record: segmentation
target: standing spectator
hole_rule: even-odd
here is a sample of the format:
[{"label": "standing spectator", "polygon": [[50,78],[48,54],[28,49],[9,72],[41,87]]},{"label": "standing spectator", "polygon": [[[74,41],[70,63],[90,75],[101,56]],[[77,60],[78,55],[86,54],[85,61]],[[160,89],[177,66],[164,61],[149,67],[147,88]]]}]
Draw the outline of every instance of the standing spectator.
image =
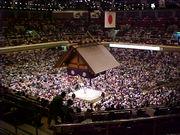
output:
[{"label": "standing spectator", "polygon": [[63,99],[65,98],[66,94],[65,92],[62,92],[61,95],[59,95],[55,96],[50,104],[49,110],[48,123],[48,127],[50,127],[51,121],[53,118],[55,122],[55,124],[58,124],[58,116],[62,117],[61,118],[61,122],[63,123],[64,122],[64,118],[63,105]]},{"label": "standing spectator", "polygon": [[73,123],[74,119],[75,113],[72,107],[73,103],[73,102],[70,98],[67,102],[67,107],[66,105],[64,110],[65,112],[65,123]]}]

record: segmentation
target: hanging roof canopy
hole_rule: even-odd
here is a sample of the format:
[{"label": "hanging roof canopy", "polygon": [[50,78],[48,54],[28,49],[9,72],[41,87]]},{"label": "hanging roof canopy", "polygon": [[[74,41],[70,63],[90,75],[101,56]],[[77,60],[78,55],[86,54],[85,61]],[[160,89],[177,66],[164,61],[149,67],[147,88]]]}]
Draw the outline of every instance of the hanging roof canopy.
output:
[{"label": "hanging roof canopy", "polygon": [[105,71],[116,67],[120,65],[119,64],[108,50],[102,45],[92,45],[90,46],[72,46],[63,57],[59,60],[55,66],[56,68],[58,67],[67,66],[70,61],[75,54],[80,55],[80,56],[83,60],[87,66],[91,73],[95,74],[94,75]]}]

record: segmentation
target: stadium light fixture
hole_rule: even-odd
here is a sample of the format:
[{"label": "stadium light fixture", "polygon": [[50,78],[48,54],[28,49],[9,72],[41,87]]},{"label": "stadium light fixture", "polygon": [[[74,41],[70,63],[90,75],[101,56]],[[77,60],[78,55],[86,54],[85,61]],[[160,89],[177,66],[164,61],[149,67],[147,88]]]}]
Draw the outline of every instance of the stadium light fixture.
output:
[{"label": "stadium light fixture", "polygon": [[152,9],[154,10],[156,6],[155,3],[152,3],[151,6]]},{"label": "stadium light fixture", "polygon": [[148,50],[162,51],[163,49],[163,48],[156,46],[147,46],[139,45],[135,45],[121,44],[109,44],[109,47],[121,48],[134,49]]}]

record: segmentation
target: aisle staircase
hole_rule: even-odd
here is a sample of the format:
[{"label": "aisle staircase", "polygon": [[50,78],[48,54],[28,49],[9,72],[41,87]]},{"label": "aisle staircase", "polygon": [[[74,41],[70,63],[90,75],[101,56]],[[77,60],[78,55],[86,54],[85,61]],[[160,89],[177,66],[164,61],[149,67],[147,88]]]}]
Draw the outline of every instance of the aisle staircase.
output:
[{"label": "aisle staircase", "polygon": [[38,128],[35,127],[25,123],[17,126],[11,124],[4,121],[0,120],[0,134],[3,135],[53,135],[53,131],[48,129],[47,126],[48,125],[43,125],[42,127]]}]

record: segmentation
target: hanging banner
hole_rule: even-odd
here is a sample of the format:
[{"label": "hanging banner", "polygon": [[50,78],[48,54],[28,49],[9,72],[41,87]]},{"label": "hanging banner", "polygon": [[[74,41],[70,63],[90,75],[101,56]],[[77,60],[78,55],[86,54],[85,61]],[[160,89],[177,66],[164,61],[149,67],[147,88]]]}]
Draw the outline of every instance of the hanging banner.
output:
[{"label": "hanging banner", "polygon": [[159,0],[159,7],[164,8],[165,8],[165,0]]},{"label": "hanging banner", "polygon": [[105,24],[105,28],[115,28],[116,26],[116,12],[110,12],[106,11],[105,14],[105,22],[104,20]]}]

